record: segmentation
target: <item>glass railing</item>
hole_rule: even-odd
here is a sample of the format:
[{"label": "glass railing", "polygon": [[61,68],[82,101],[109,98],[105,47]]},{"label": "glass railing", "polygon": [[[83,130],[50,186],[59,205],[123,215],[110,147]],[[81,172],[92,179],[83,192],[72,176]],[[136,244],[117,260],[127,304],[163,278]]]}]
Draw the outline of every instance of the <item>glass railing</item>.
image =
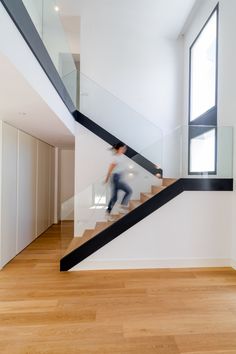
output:
[{"label": "glass railing", "polygon": [[[162,141],[163,143],[163,134],[161,129],[126,104],[108,91],[79,71],[76,70],[62,77],[62,79],[78,109],[83,114],[120,140],[124,142],[139,154],[140,154],[155,165],[160,167],[162,166],[163,150]],[[136,156],[134,156],[132,160],[136,161]]]},{"label": "glass railing", "polygon": [[[159,139],[142,150],[139,150],[139,153],[147,158],[163,170],[163,176],[173,178],[189,178],[193,177],[202,178],[232,178],[233,174],[233,127],[227,126],[192,126],[181,126],[164,135]],[[160,166],[159,161],[163,161]]]},{"label": "glass railing", "polygon": [[[175,146],[181,144],[180,150],[181,152],[179,161],[180,165],[180,176],[186,178],[200,177],[201,178],[233,178],[233,127],[227,126],[196,126],[193,125],[189,126],[184,126],[178,129],[180,132],[179,144],[177,141]],[[172,142],[172,137],[169,138]],[[165,145],[165,139],[163,143]]]},{"label": "glass railing", "polygon": [[74,220],[75,211],[74,213],[75,200],[74,196],[73,196],[68,199],[64,201],[61,203],[60,212],[60,229],[61,227],[60,233],[61,237],[60,242],[60,257],[63,257],[64,254],[73,240],[74,238],[74,224],[75,224]]},{"label": "glass railing", "polygon": [[48,52],[54,65],[63,81],[66,88],[71,97],[74,104],[76,106],[77,79],[76,66],[66,35],[63,25],[58,12],[57,11],[57,5],[56,1],[50,0],[23,0],[24,5]]},{"label": "glass railing", "polygon": [[[233,127],[229,126],[192,126],[181,126],[164,135],[161,144],[163,150],[162,163],[163,177],[180,178],[233,178]],[[159,141],[148,148],[149,151],[155,152],[160,144]]]},{"label": "glass railing", "polygon": [[64,85],[66,88],[76,108],[78,109],[80,105],[80,75],[79,71],[75,70],[73,70],[73,71],[61,77],[62,80]]},{"label": "glass railing", "polygon": [[[167,180],[169,184],[180,178],[232,178],[233,174],[233,127],[193,126],[181,126],[163,137],[162,145],[163,147],[163,179],[158,178],[147,171],[129,158],[125,157],[124,178],[133,191],[127,212],[130,212],[155,194],[160,192],[167,187]],[[71,201],[62,204],[62,251],[61,253],[62,257],[89,240],[124,216],[119,209],[119,200],[112,211],[112,218],[108,219],[106,211],[111,195],[111,188],[110,184],[104,184],[105,175],[101,177],[76,194],[74,198],[74,222],[73,239],[71,233],[71,225],[68,221],[68,215],[71,215]],[[147,150],[154,152],[153,158],[155,158],[155,151],[159,146],[159,141],[150,145]],[[144,154],[146,151],[140,151]]]},{"label": "glass railing", "polygon": [[155,156],[157,163],[161,164],[162,152],[162,148],[161,144],[162,138],[162,133],[161,129],[134,110],[108,91],[82,73],[80,73],[80,104],[79,108],[80,112],[91,119],[112,134],[138,152],[144,151],[146,156],[145,157],[152,161],[150,152],[147,148],[155,143],[156,145],[159,140],[159,146],[155,153],[158,153],[159,157]]},{"label": "glass railing", "polygon": [[[109,183],[104,184],[105,176],[101,176],[100,178],[77,193],[74,199],[74,223],[73,238],[71,232],[71,224],[67,216],[71,214],[67,205],[70,201],[63,203],[61,209],[61,255],[62,257],[87,241],[125,215],[126,214],[120,213],[119,203],[121,202],[122,192],[119,193],[119,198],[112,211],[111,215],[108,216],[106,211],[111,195],[111,184]],[[129,212],[141,204],[145,198],[147,199],[151,197],[151,193],[156,193],[162,190],[162,180],[154,176],[128,158],[125,158],[125,161],[123,177],[124,181],[129,185],[132,190],[132,195],[127,210]]]},{"label": "glass railing", "polygon": [[36,0],[38,1],[32,0],[22,0],[23,3],[31,19],[41,38],[42,38],[43,34],[43,10],[44,12],[43,0]]},{"label": "glass railing", "polygon": [[[120,140],[124,142],[139,154],[143,156],[155,165],[160,166],[162,165],[162,161],[163,147],[162,148],[163,135],[162,130],[150,121],[144,117],[108,91],[79,71],[76,70],[62,77],[62,79],[70,94],[73,101],[77,103],[77,107],[80,112]],[[136,157],[134,157],[134,162]]]}]

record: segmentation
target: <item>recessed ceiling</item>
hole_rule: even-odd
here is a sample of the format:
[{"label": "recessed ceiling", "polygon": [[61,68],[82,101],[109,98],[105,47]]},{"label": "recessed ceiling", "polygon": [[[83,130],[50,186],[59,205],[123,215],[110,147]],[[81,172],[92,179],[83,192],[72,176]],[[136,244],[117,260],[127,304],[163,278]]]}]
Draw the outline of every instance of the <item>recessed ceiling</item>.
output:
[{"label": "recessed ceiling", "polygon": [[58,0],[57,3],[60,8],[60,16],[70,18],[70,30],[75,32],[77,23],[76,17],[80,16],[82,21],[85,16],[88,16],[92,13],[97,13],[103,22],[105,16],[110,12],[114,13],[115,12],[122,22],[126,16],[128,17],[131,24],[138,22],[143,29],[148,31],[151,29],[154,35],[159,35],[172,38],[177,38],[185,24],[194,6],[200,0],[108,0]]},{"label": "recessed ceiling", "polygon": [[74,136],[60,120],[45,102],[38,93],[37,94],[25,79],[17,70],[11,62],[4,56],[0,54],[0,119],[10,124],[15,127],[24,131],[54,146],[63,147],[72,147],[74,144]]}]

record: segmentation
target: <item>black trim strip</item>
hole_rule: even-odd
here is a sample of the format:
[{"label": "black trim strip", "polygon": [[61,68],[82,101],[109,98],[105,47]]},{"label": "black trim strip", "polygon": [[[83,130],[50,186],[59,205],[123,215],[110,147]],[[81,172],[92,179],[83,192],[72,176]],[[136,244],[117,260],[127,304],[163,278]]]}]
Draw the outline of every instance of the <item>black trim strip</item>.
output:
[{"label": "black trim strip", "polygon": [[16,26],[38,61],[41,66],[52,84],[65,104],[69,111],[73,114],[76,110],[74,105],[69,94],[66,89],[61,78],[56,69],[41,38],[30,17],[22,1],[20,0],[0,0],[3,5]]},{"label": "black trim strip", "polygon": [[233,179],[221,179],[215,178],[217,179],[211,178],[185,178],[187,179],[182,179],[183,186],[185,191],[233,191]]},{"label": "black trim strip", "polygon": [[67,271],[108,243],[136,224],[150,214],[157,210],[162,206],[167,203],[178,195],[185,191],[233,191],[233,179],[196,179],[180,179],[175,182],[156,195],[154,196],[109,227],[101,232],[85,243],[61,259],[60,264],[60,271]]},{"label": "black trim strip", "polygon": [[[120,140],[110,133],[90,119],[81,113],[82,112],[77,111],[77,113],[75,116],[75,120],[100,138],[102,139],[112,146],[118,142]],[[126,156],[133,160],[134,161],[149,172],[154,175],[160,174],[161,178],[163,173],[162,169],[155,167],[157,166],[133,149],[131,147],[127,146]]]}]

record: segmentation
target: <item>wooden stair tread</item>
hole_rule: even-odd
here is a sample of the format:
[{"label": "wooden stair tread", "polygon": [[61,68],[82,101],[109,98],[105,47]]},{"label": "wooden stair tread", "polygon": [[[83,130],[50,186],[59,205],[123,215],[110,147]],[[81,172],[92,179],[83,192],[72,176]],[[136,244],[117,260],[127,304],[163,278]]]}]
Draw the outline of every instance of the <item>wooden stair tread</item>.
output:
[{"label": "wooden stair tread", "polygon": [[145,202],[152,197],[153,195],[149,193],[140,193],[140,199],[143,204]]},{"label": "wooden stair tread", "polygon": [[132,210],[141,205],[143,203],[139,200],[131,200],[130,203],[130,210]]},{"label": "wooden stair tread", "polygon": [[147,201],[149,199],[155,195],[151,193],[140,193],[140,199],[141,203],[143,203]]},{"label": "wooden stair tread", "polygon": [[163,186],[158,186],[152,185],[151,188],[152,195],[153,193],[154,195],[157,194],[166,188],[166,186],[161,185]]},{"label": "wooden stair tread", "polygon": [[94,229],[86,229],[81,237],[76,237],[76,235],[70,243],[68,247],[65,252],[65,255],[69,253],[83,244],[94,236]]},{"label": "wooden stair tread", "polygon": [[115,222],[117,221],[115,219],[115,221],[99,222],[97,224],[94,230],[94,235],[92,236],[94,236],[104,230],[110,226]]},{"label": "wooden stair tread", "polygon": [[150,198],[154,196],[154,194],[152,193],[144,193],[144,195]]},{"label": "wooden stair tread", "polygon": [[176,183],[176,179],[170,178],[163,178],[162,185],[164,186],[168,186],[174,183],[175,181]]},{"label": "wooden stair tread", "polygon": [[94,229],[86,229],[83,234],[82,237],[83,238],[87,238],[93,236],[94,232]]},{"label": "wooden stair tread", "polygon": [[168,186],[152,186],[151,188],[151,192],[145,193],[140,193],[140,199],[142,203],[147,201],[147,200],[151,198],[165,189]]},{"label": "wooden stair tread", "polygon": [[71,252],[75,249],[82,245],[85,241],[84,237],[74,237],[74,238],[70,243],[64,254],[65,255],[69,254]]}]

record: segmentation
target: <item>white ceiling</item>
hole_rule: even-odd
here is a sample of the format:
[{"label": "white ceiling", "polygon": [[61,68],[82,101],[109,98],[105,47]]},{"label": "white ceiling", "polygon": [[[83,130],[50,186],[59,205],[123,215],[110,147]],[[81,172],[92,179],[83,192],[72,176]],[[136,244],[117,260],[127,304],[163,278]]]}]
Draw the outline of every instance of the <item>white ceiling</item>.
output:
[{"label": "white ceiling", "polygon": [[36,93],[24,78],[7,58],[0,54],[0,119],[54,146],[65,147],[70,147],[74,145],[74,137],[45,102],[40,95]]},{"label": "white ceiling", "polygon": [[68,42],[70,50],[71,53],[76,54],[80,53],[80,17],[78,16],[61,16],[61,21],[64,29],[67,35]]},{"label": "white ceiling", "polygon": [[109,12],[116,12],[118,17],[122,20],[123,17],[129,17],[131,23],[140,22],[144,30],[151,30],[155,35],[159,35],[171,38],[177,38],[185,25],[192,10],[199,0],[56,0],[60,8],[60,16],[64,17],[68,17],[68,22],[71,21],[70,26],[70,32],[75,32],[78,24],[74,17],[80,16],[82,21],[85,16],[96,9],[98,17],[100,13],[109,15]]}]

